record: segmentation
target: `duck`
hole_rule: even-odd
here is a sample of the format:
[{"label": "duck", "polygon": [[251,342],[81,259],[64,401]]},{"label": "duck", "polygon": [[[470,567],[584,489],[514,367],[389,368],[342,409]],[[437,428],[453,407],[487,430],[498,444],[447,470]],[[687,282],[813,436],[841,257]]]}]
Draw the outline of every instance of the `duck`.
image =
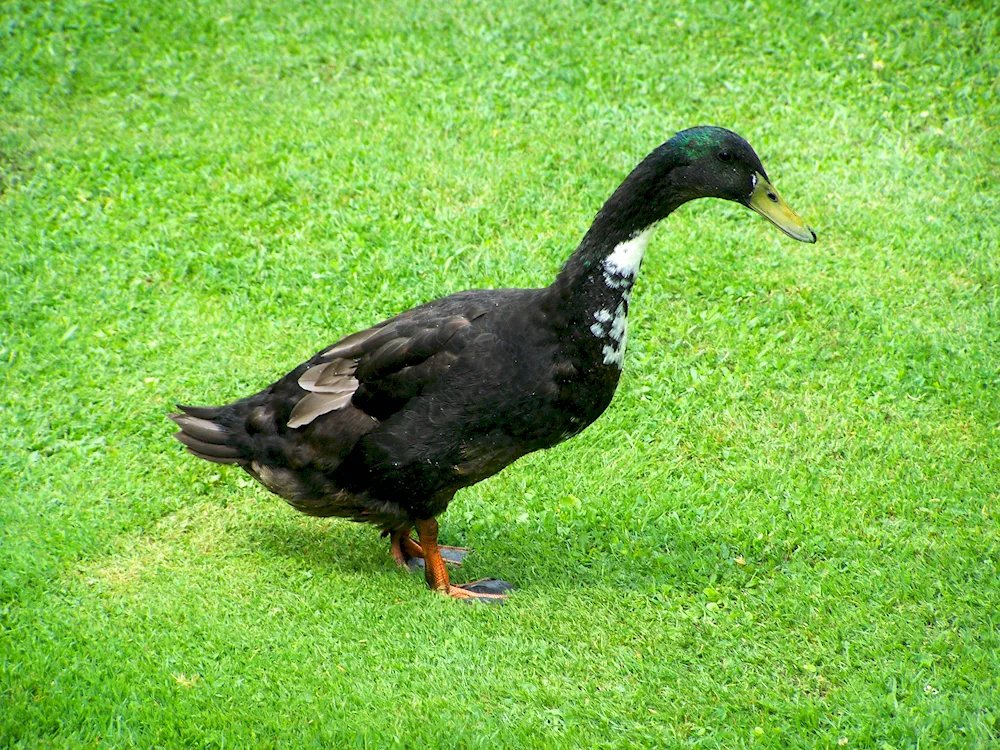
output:
[{"label": "duck", "polygon": [[632,292],[653,229],[682,204],[702,197],[729,200],[757,212],[795,240],[814,244],[818,236],[780,197],[751,145],[735,132],[716,126],[699,126],[678,132],[646,156],[603,204],[585,235],[550,285],[540,288],[479,289],[460,292],[422,304],[331,344],[256,394],[222,406],[178,406],[179,412],[168,415],[180,429],[174,435],[195,457],[219,464],[234,464],[301,513],[375,525],[388,540],[393,560],[406,569],[423,568],[429,589],[457,600],[502,602],[514,586],[490,577],[462,585],[452,584],[447,565],[461,563],[469,550],[439,544],[438,520],[458,492],[496,474],[528,453],[550,448],[581,433],[609,407],[623,369]]}]

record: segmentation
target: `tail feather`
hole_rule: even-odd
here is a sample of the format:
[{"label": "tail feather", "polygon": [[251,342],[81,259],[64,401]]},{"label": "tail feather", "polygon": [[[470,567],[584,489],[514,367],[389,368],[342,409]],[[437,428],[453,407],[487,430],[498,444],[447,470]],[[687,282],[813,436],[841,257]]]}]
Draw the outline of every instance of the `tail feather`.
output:
[{"label": "tail feather", "polygon": [[241,455],[239,450],[228,443],[231,435],[223,426],[210,420],[219,414],[220,409],[211,407],[193,407],[177,406],[185,413],[167,415],[182,429],[173,436],[179,441],[184,444],[193,455],[211,462],[229,464],[239,462]]},{"label": "tail feather", "polygon": [[205,419],[184,414],[185,415],[170,415],[171,419],[181,428],[183,432],[203,442],[214,444],[224,444],[228,433],[227,429],[216,423]]},{"label": "tail feather", "polygon": [[207,420],[213,420],[219,416],[223,411],[222,407],[210,407],[188,406],[177,404],[176,407],[188,415],[197,418]]}]

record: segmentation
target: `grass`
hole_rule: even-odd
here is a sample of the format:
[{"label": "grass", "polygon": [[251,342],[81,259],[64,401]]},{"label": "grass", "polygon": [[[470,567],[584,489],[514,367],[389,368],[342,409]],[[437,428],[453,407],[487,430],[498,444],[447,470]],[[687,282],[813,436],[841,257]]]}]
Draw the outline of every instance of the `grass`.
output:
[{"label": "grass", "polygon": [[[1000,23],[988,3],[706,2],[696,4],[370,3],[91,0],[1,2],[0,15],[0,747],[430,747],[982,748],[1000,745],[1000,319]],[[639,158],[678,129],[701,122],[730,126],[749,138],[788,201],[819,231],[817,246],[797,245],[742,208],[706,201],[683,207],[655,234],[636,294],[625,376],[611,410],[582,436],[462,493],[442,520],[443,540],[476,548],[461,577],[502,576],[520,588],[504,608],[455,606],[393,568],[383,542],[368,528],[301,517],[238,474],[184,456],[163,416],[174,402],[220,403],[259,388],[336,338],[422,301],[469,287],[542,285],[550,280],[604,199]]]}]

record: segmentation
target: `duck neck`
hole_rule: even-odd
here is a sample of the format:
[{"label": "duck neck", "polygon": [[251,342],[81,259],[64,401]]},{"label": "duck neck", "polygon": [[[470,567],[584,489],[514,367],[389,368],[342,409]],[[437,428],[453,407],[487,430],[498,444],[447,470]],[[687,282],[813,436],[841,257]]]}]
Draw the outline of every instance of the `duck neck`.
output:
[{"label": "duck neck", "polygon": [[644,252],[656,223],[690,198],[671,184],[669,168],[664,168],[663,155],[655,152],[634,170],[603,206],[577,249],[568,260],[550,288],[555,308],[557,325],[573,332],[572,338],[586,359],[621,369],[626,345],[628,313],[632,289],[638,275]]}]

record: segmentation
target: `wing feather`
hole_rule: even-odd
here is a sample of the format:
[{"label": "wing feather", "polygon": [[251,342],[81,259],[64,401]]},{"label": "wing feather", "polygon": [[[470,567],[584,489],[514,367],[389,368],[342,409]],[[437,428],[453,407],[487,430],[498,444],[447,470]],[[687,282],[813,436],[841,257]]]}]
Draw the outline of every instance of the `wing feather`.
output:
[{"label": "wing feather", "polygon": [[348,336],[319,354],[297,380],[298,385],[305,393],[292,410],[287,425],[292,428],[305,427],[318,418],[352,404],[377,419],[385,419],[422,391],[425,386],[450,368],[467,339],[462,333],[470,330],[474,321],[486,313],[487,309],[477,305],[469,305],[463,310],[439,310],[430,305],[414,309],[372,328]]},{"label": "wing feather", "polygon": [[357,365],[357,360],[335,360],[333,361],[313,366],[300,376],[298,380],[299,386],[308,391],[326,393],[338,393],[356,390],[358,382],[354,375]]},{"label": "wing feather", "polygon": [[309,424],[318,417],[346,406],[351,400],[353,396],[353,391],[335,394],[321,393],[308,393],[296,404],[289,418],[288,426],[294,428],[301,427]]}]

